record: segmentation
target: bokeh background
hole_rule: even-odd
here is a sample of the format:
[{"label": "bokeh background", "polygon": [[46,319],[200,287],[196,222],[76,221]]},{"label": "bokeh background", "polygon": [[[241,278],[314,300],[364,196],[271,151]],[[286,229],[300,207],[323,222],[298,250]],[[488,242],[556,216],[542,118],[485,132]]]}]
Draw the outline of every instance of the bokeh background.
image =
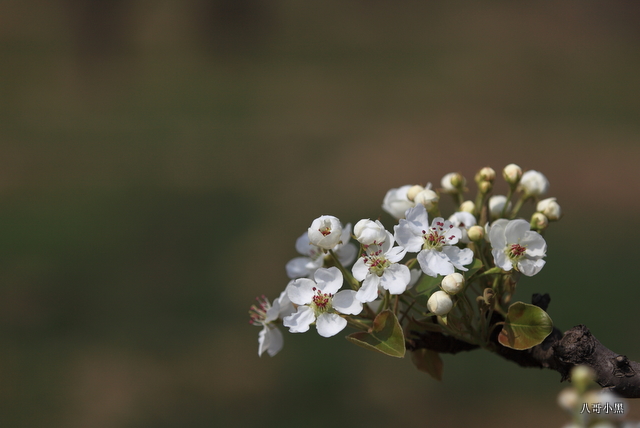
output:
[{"label": "bokeh background", "polygon": [[[396,360],[359,349],[338,336],[327,340],[313,333],[285,336],[285,349],[274,358],[257,356],[257,328],[248,324],[247,310],[258,294],[274,299],[287,283],[284,264],[295,255],[294,241],[318,215],[332,214],[347,222],[379,217],[393,225],[380,206],[386,190],[410,183],[437,183],[446,172],[459,171],[470,179],[479,167],[515,164],[545,173],[566,215],[547,232],[548,263],[540,274],[521,283],[516,297],[527,302],[534,291],[551,293],[550,315],[561,330],[583,322],[608,347],[639,361],[637,286],[640,136],[640,6],[632,1],[481,2],[232,0],[58,0],[0,1],[0,427],[213,427],[436,426],[560,426],[570,419],[555,404],[562,385],[556,372],[520,368],[482,351],[445,357],[444,381],[440,383],[415,370],[408,359]],[[639,405],[631,401],[626,408],[640,420]]]}]

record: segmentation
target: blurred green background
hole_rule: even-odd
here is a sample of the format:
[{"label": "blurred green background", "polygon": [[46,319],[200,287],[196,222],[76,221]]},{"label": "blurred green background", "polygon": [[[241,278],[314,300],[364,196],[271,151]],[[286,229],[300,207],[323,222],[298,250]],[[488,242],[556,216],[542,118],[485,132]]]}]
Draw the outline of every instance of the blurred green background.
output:
[{"label": "blurred green background", "polygon": [[[516,297],[527,302],[534,291],[551,293],[550,314],[561,330],[585,323],[607,347],[640,361],[636,278],[640,181],[636,173],[640,155],[640,4],[625,1],[481,2],[230,0],[0,1],[0,427],[216,427],[433,426],[560,426],[570,419],[555,405],[560,385],[558,373],[518,367],[482,351],[446,357],[443,383],[416,371],[408,359],[398,360],[367,352],[338,337],[285,334],[285,349],[274,358],[257,356],[257,328],[248,324],[247,310],[258,294],[275,298],[288,282],[283,265],[296,255],[294,241],[318,215],[333,214],[346,223],[383,215],[380,205],[387,189],[410,183],[437,183],[446,172],[461,171],[470,181],[478,168],[489,165],[499,171],[510,162],[545,173],[566,215],[547,232],[548,263],[539,275],[522,281]],[[631,401],[627,409],[640,420],[640,406]]]}]

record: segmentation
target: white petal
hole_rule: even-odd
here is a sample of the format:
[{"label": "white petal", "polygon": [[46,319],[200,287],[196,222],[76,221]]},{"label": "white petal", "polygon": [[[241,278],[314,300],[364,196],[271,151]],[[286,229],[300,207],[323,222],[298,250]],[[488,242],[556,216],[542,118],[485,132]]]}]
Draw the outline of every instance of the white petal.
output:
[{"label": "white petal", "polygon": [[299,253],[306,256],[311,256],[314,251],[320,251],[317,246],[312,246],[309,241],[308,232],[304,232],[296,241],[295,247],[298,252]]},{"label": "white petal", "polygon": [[417,259],[424,273],[435,278],[438,275],[446,275],[454,272],[455,270],[453,265],[449,261],[448,257],[444,253],[433,250],[423,250],[418,254]]},{"label": "white petal", "polygon": [[446,254],[452,264],[458,269],[464,271],[469,270],[463,266],[470,264],[473,260],[473,251],[468,248],[461,249],[457,247],[453,246],[445,246],[442,250],[443,253]]},{"label": "white petal", "polygon": [[312,288],[316,287],[316,283],[310,279],[304,278],[300,278],[293,281],[286,287],[286,291],[290,301],[298,305],[303,305],[307,304],[311,302],[315,294]]},{"label": "white petal", "polygon": [[328,268],[321,268],[316,271],[314,275],[315,281],[316,279],[317,288],[321,290],[325,293],[335,294],[341,287],[343,282],[343,275],[337,267],[332,267]]},{"label": "white petal", "polygon": [[352,268],[352,273],[354,277],[357,281],[363,281],[366,277],[369,272],[369,269],[365,262],[363,256],[356,261],[356,262]]},{"label": "white petal", "polygon": [[[399,225],[394,226],[395,239],[401,247],[405,248],[409,252],[419,252],[424,244],[424,240],[421,233],[417,234],[415,232],[409,223],[405,220],[401,218]],[[428,229],[426,226],[424,230]]]},{"label": "white petal", "polygon": [[345,245],[340,247],[335,253],[339,260],[344,266],[349,265],[355,260],[358,252],[358,247],[352,243],[348,243]]},{"label": "white petal", "polygon": [[512,263],[505,253],[503,249],[493,249],[492,254],[494,258],[495,265],[506,271],[510,271],[513,267]]},{"label": "white petal", "polygon": [[338,311],[344,314],[350,314],[355,315],[359,314],[362,310],[362,302],[356,299],[356,291],[352,290],[344,290],[337,293],[333,296],[332,303],[333,308]]},{"label": "white petal", "polygon": [[489,240],[493,249],[498,249],[502,251],[507,246],[507,241],[505,235],[505,229],[510,220],[504,219],[500,219],[490,224],[489,233]]},{"label": "white petal", "polygon": [[406,290],[408,285],[411,280],[411,274],[409,269],[407,266],[399,264],[393,264],[386,269],[382,277],[380,285],[387,290],[393,295],[402,294]]},{"label": "white petal", "polygon": [[318,318],[316,323],[316,327],[319,334],[324,337],[329,337],[333,336],[343,330],[347,325],[347,321],[338,315],[333,313],[322,313]]},{"label": "white petal", "polygon": [[530,223],[523,219],[516,219],[508,222],[505,229],[505,234],[506,242],[511,244],[514,243],[519,243],[520,241],[530,229]]},{"label": "white petal", "polygon": [[283,347],[283,337],[282,333],[279,329],[274,326],[265,326],[259,334],[259,355],[260,357],[265,350],[272,357],[276,355]]},{"label": "white petal", "polygon": [[385,258],[391,262],[396,263],[403,259],[407,252],[407,250],[403,247],[397,246],[392,248],[391,248],[386,252],[385,253]]},{"label": "white petal", "polygon": [[380,279],[377,275],[373,274],[369,274],[364,281],[360,289],[356,292],[355,298],[359,301],[365,303],[373,301],[378,298],[378,286]]},{"label": "white petal", "polygon": [[526,252],[527,256],[534,257],[544,257],[546,254],[547,245],[543,237],[538,233],[534,231],[528,231],[525,235],[523,239],[521,239],[520,244],[526,247]]},{"label": "white petal", "polygon": [[289,331],[293,333],[302,333],[308,331],[310,324],[314,322],[316,317],[313,309],[308,306],[299,306],[296,312],[288,316],[283,319],[283,325],[289,328]]},{"label": "white petal", "polygon": [[318,269],[324,263],[322,257],[315,259],[307,257],[297,257],[290,260],[286,265],[286,271],[289,278],[293,279],[297,278],[308,277]]},{"label": "white petal", "polygon": [[518,262],[518,270],[527,276],[532,276],[536,274],[541,270],[545,263],[545,261],[541,259],[535,260],[523,259]]}]

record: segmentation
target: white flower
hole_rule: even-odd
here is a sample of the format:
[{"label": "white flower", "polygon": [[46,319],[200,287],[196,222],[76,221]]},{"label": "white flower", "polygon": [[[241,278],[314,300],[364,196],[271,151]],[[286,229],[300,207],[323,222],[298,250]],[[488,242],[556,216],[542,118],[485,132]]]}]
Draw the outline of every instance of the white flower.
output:
[{"label": "white flower", "polygon": [[408,199],[407,192],[414,186],[410,185],[406,185],[399,188],[392,189],[387,192],[384,198],[382,208],[396,219],[403,218],[407,209],[415,206],[415,202]]},{"label": "white flower", "polygon": [[354,234],[357,241],[364,245],[378,244],[383,243],[387,236],[387,233],[383,225],[379,220],[373,221],[369,219],[365,219],[358,221],[354,227]]},{"label": "white flower", "polygon": [[286,291],[291,302],[298,305],[297,311],[283,319],[283,325],[293,333],[300,333],[308,331],[311,324],[315,322],[318,333],[324,337],[330,337],[343,330],[348,322],[337,313],[356,315],[362,311],[362,303],[355,298],[356,290],[344,290],[337,292],[341,287],[343,280],[342,274],[338,268],[332,267],[327,269],[321,268],[316,271],[314,275],[315,281],[307,278],[302,278],[292,281],[287,287]]},{"label": "white flower", "polygon": [[260,357],[265,351],[272,357],[278,353],[283,347],[283,337],[281,332],[274,323],[277,319],[290,315],[295,310],[285,291],[283,291],[278,298],[271,305],[264,295],[257,299],[258,304],[251,307],[249,312],[251,318],[250,322],[254,325],[263,326],[259,334],[259,348],[258,352]]},{"label": "white flower", "polygon": [[[490,214],[493,219],[501,217],[504,207],[507,202],[507,197],[503,195],[494,195],[489,198],[488,206]],[[511,209],[511,203],[509,202],[507,206],[507,211]]]},{"label": "white flower", "polygon": [[528,196],[539,196],[544,194],[547,192],[549,185],[547,178],[541,173],[537,171],[533,170],[529,170],[522,175],[519,185],[519,188]]},{"label": "white flower", "polygon": [[544,214],[548,219],[552,221],[559,220],[562,215],[560,205],[556,202],[556,198],[548,198],[538,202],[536,209],[539,212]]},{"label": "white flower", "polygon": [[423,272],[429,276],[446,275],[454,272],[456,268],[464,271],[468,270],[463,266],[473,262],[473,251],[467,248],[461,249],[455,246],[462,236],[461,231],[452,225],[450,221],[445,221],[442,217],[435,218],[429,227],[428,216],[424,205],[417,205],[406,212],[406,219],[401,219],[398,225],[394,227],[396,241],[409,252],[419,252],[417,259]]},{"label": "white flower", "polygon": [[[325,259],[325,251],[319,247],[310,243],[308,232],[304,232],[296,241],[296,250],[304,257],[297,257],[290,260],[286,266],[286,270],[288,277],[292,279],[304,277],[311,277],[319,267],[323,267]],[[338,244],[332,249],[340,262],[344,265],[350,265],[355,259],[357,255],[358,249],[354,244],[350,242],[351,225],[349,222],[342,231],[342,235]]]},{"label": "white flower", "polygon": [[449,217],[448,221],[449,220],[453,226],[459,228],[461,232],[460,242],[469,244],[470,240],[467,232],[470,227],[476,225],[476,218],[470,213],[461,211],[455,213]]},{"label": "white flower", "polygon": [[445,315],[450,312],[453,307],[453,302],[451,296],[444,291],[438,290],[431,295],[427,302],[427,306],[430,312],[436,315],[441,316]]},{"label": "white flower", "polygon": [[342,235],[342,226],[338,218],[333,216],[323,215],[313,221],[311,226],[308,230],[308,234],[310,243],[326,250],[332,249],[340,242]]},{"label": "white flower", "polygon": [[386,290],[395,295],[404,293],[412,278],[408,267],[398,263],[403,258],[406,253],[405,249],[401,247],[393,247],[394,239],[392,235],[387,232],[387,237],[381,245],[371,245],[365,247],[365,252],[362,257],[357,260],[352,269],[354,278],[359,281],[363,281],[361,287],[356,294],[356,299],[364,303],[374,301],[378,296],[378,289],[381,287]]},{"label": "white flower", "polygon": [[489,237],[496,266],[508,271],[514,268],[527,276],[533,276],[541,270],[545,263],[542,259],[546,254],[546,243],[543,237],[536,232],[530,230],[530,225],[526,220],[520,219],[511,220],[503,219],[499,219],[491,224],[489,233]]}]

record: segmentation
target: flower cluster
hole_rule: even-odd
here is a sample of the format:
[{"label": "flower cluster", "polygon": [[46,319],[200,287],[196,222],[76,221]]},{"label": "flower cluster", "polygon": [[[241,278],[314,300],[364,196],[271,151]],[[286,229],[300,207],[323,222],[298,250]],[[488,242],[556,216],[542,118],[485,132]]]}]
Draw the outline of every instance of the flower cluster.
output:
[{"label": "flower cluster", "polygon": [[[481,168],[473,177],[478,190],[475,199],[466,199],[467,181],[458,171],[447,174],[440,180],[441,188],[409,184],[389,190],[383,199],[382,209],[398,222],[388,229],[381,220],[361,219],[352,228],[350,223],[344,226],[337,217],[326,215],[318,217],[296,241],[295,247],[300,255],[287,262],[286,272],[291,280],[271,306],[264,296],[250,312],[252,324],[264,327],[259,335],[259,354],[275,355],[282,347],[281,325],[292,333],[305,333],[313,324],[321,337],[332,337],[349,326],[357,331],[347,338],[358,345],[391,355],[404,355],[407,334],[420,334],[419,330],[440,332],[476,345],[486,345],[496,324],[493,315],[496,311],[508,320],[508,309],[520,275],[531,276],[538,274],[544,266],[547,247],[543,234],[550,223],[561,218],[561,209],[555,198],[541,199],[550,186],[544,174],[533,170],[523,172],[519,166],[512,164],[502,169],[506,194],[493,194],[497,173],[490,167]],[[503,344],[519,349],[545,337],[506,338]],[[444,196],[453,198],[455,209],[447,216],[441,215],[440,206]],[[534,209],[529,220],[519,217],[524,207],[531,202]],[[390,334],[375,334],[383,330]]]}]

